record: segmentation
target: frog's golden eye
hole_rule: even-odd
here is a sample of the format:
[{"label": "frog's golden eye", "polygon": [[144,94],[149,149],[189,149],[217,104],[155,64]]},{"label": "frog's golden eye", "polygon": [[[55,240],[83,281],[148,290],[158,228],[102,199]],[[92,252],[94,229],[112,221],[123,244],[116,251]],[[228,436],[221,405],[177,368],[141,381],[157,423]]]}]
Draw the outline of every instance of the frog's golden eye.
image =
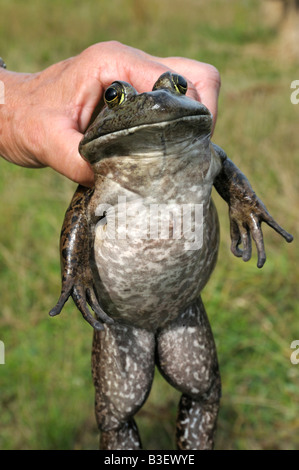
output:
[{"label": "frog's golden eye", "polygon": [[175,74],[172,74],[172,78],[176,91],[180,93],[185,95],[187,91],[187,82],[185,78],[183,76]]},{"label": "frog's golden eye", "polygon": [[104,94],[104,100],[108,107],[111,108],[115,106],[120,105],[123,101],[125,97],[125,91],[123,87],[120,83],[116,82],[107,88],[107,89]]}]

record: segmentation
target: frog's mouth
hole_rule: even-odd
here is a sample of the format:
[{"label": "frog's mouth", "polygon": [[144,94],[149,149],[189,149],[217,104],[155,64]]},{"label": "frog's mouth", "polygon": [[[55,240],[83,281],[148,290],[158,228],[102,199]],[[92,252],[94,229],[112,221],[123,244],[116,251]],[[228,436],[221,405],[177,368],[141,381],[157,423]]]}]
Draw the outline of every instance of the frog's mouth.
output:
[{"label": "frog's mouth", "polygon": [[196,115],[191,115],[159,122],[141,124],[102,135],[90,140],[84,137],[80,143],[79,148],[79,152],[89,163],[93,164],[104,158],[119,156],[138,156],[142,155],[153,156],[172,154],[192,145],[201,140],[210,136],[212,125],[212,117],[209,111],[205,108],[207,112]]}]

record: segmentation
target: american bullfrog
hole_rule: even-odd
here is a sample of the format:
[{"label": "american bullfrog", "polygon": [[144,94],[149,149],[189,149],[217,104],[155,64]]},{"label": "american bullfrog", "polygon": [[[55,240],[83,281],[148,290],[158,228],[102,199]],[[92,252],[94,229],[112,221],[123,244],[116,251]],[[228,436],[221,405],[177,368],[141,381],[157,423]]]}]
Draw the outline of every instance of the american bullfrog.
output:
[{"label": "american bullfrog", "polygon": [[221,391],[220,378],[214,339],[200,294],[216,264],[219,240],[219,229],[217,213],[210,194],[213,186],[228,204],[231,225],[232,253],[246,261],[251,258],[251,236],[255,242],[258,254],[258,267],[262,267],[266,258],[260,224],[264,221],[290,242],[293,237],[279,226],[253,191],[247,179],[219,147],[211,142],[212,116],[204,105],[186,96],[187,82],[182,76],[168,72],[158,78],[151,92],[139,94],[128,82],[115,81],[104,93],[105,105],[88,129],[79,146],[80,153],[92,166],[95,177],[94,188],[78,187],[66,213],[61,235],[62,287],[60,299],[49,315],[58,315],[70,295],[87,321],[94,327],[92,358],[93,379],[96,391],[96,417],[101,434],[100,449],[140,449],[141,443],[134,416],[144,403],[150,391],[156,365],[168,382],[182,393],[177,420],[177,448],[182,449],[212,449]]}]

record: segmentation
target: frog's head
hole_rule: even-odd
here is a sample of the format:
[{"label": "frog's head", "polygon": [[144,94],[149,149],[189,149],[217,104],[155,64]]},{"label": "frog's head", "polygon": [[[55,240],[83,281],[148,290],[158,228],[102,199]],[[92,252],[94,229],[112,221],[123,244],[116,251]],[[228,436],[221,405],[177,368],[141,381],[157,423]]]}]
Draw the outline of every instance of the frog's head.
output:
[{"label": "frog's head", "polygon": [[166,71],[155,83],[152,91],[138,94],[134,87],[125,82],[115,81],[106,89],[104,96],[105,106],[88,129],[79,145],[79,152],[86,160],[93,164],[104,158],[115,156],[142,155],[164,155],[174,150],[178,151],[183,146],[190,142],[210,135],[212,126],[212,116],[208,109],[202,104],[185,96],[187,89],[187,82],[182,76]]}]

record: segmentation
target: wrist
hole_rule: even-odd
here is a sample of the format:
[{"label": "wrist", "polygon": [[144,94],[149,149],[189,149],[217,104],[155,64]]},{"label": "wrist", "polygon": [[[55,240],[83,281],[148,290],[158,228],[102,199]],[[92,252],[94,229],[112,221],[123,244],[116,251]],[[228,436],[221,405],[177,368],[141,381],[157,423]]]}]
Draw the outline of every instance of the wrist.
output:
[{"label": "wrist", "polygon": [[22,107],[22,97],[26,93],[22,86],[26,82],[30,75],[31,74],[23,74],[9,71],[2,67],[0,67],[0,82],[1,92],[0,96],[1,100],[0,105],[0,128],[1,132],[0,145],[0,155],[9,161],[22,165],[20,139],[21,125],[18,125],[18,120],[20,122],[19,112]]},{"label": "wrist", "polygon": [[1,131],[0,148],[0,155],[7,159],[8,158],[5,151],[7,136],[7,121],[9,121],[7,113],[6,101],[7,87],[7,76],[8,72],[6,70],[6,65],[0,56],[0,127]]}]

